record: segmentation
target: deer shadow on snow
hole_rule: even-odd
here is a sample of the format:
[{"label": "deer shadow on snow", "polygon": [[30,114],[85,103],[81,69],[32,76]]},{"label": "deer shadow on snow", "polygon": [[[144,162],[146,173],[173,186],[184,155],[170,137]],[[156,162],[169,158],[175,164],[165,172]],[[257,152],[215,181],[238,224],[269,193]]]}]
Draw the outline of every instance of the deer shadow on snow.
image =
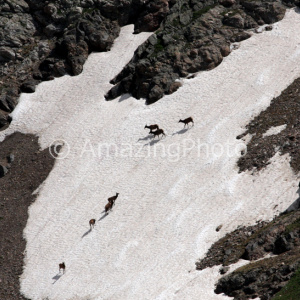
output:
[{"label": "deer shadow on snow", "polygon": [[155,140],[153,140],[145,144],[144,146],[149,146],[147,145],[152,146],[156,144],[161,140],[159,139]]},{"label": "deer shadow on snow", "polygon": [[98,221],[100,221],[104,219],[104,218],[108,216],[108,213],[105,212],[105,210],[101,212],[105,214],[99,218]]},{"label": "deer shadow on snow", "polygon": [[65,274],[59,273],[57,274],[53,277],[51,278],[55,281],[51,284],[54,284]]},{"label": "deer shadow on snow", "polygon": [[185,128],[183,129],[182,129],[172,134],[172,136],[176,135],[177,134],[183,134],[187,132],[190,128]]},{"label": "deer shadow on snow", "polygon": [[83,238],[89,234],[92,230],[91,227],[88,231],[83,234],[81,238]]},{"label": "deer shadow on snow", "polygon": [[152,135],[148,134],[149,135],[143,138],[139,138],[137,141],[139,142],[140,141],[146,141],[150,139],[152,139]]}]

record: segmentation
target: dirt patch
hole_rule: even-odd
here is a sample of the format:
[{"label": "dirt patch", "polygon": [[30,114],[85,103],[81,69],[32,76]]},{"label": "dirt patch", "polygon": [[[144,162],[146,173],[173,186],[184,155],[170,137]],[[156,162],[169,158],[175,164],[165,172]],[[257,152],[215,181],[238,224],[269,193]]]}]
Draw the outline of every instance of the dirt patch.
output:
[{"label": "dirt patch", "polygon": [[6,168],[7,172],[4,176],[0,178],[0,299],[10,300],[27,299],[20,294],[20,289],[19,276],[22,274],[24,254],[26,242],[23,238],[23,231],[26,225],[28,217],[28,208],[34,201],[37,195],[31,195],[47,177],[53,167],[55,160],[50,154],[48,149],[41,151],[38,142],[38,137],[31,135],[26,135],[19,133],[15,133],[7,137],[0,145],[0,164]]}]

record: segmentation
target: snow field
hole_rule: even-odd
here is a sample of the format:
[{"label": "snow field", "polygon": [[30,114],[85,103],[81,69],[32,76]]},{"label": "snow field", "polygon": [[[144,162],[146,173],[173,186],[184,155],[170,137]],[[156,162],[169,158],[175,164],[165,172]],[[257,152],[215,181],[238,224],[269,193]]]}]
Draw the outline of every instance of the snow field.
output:
[{"label": "snow field", "polygon": [[[109,82],[130,59],[137,46],[147,39],[148,33],[132,35],[133,26],[124,27],[111,52],[91,54],[85,64],[83,73],[75,77],[67,76],[40,84],[34,94],[22,94],[19,104],[13,113],[13,122],[8,130],[0,133],[0,139],[14,131],[38,134],[42,148],[49,147],[56,139],[65,141],[63,152],[68,155],[63,159],[58,159],[50,175],[38,191],[39,196],[29,210],[29,220],[24,233],[27,243],[24,273],[21,278],[21,290],[27,298],[39,300],[47,298],[56,300],[83,299],[225,299],[213,293],[214,284],[219,276],[217,267],[195,272],[195,263],[217,239],[238,226],[252,224],[259,219],[271,219],[276,212],[273,208],[278,203],[278,211],[285,210],[297,197],[296,191],[297,179],[288,165],[289,157],[276,155],[269,166],[258,174],[238,173],[236,162],[244,145],[235,137],[242,132],[250,119],[268,106],[271,100],[300,75],[300,36],[300,19],[295,11],[289,11],[284,19],[275,25],[272,31],[255,35],[242,43],[239,49],[234,51],[213,71],[199,73],[195,79],[183,80],[183,87],[150,106],[127,95],[109,102],[104,101],[104,95],[111,86]],[[156,123],[168,133],[164,139],[152,141],[147,138],[146,124]],[[112,212],[106,218],[102,214],[107,197],[120,193]],[[178,120],[190,116],[194,118],[195,126],[186,131]],[[58,273],[58,262],[66,262],[66,272],[62,277]],[[97,219],[95,228],[89,233],[88,221],[93,218]],[[98,153],[98,147],[108,146],[110,150]],[[214,230],[220,224],[224,224],[219,234]],[[230,156],[226,151],[217,153],[216,149],[229,149]]]}]

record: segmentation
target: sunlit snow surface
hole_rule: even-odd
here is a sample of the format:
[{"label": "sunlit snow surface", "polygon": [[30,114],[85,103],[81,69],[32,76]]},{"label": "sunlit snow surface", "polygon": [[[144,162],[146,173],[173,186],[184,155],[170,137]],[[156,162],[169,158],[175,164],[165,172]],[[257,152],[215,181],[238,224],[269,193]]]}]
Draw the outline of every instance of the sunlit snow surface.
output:
[{"label": "sunlit snow surface", "polygon": [[[252,224],[259,219],[269,219],[278,211],[286,209],[297,197],[296,178],[289,166],[289,157],[276,155],[269,166],[258,174],[238,173],[236,162],[244,146],[236,138],[252,118],[269,105],[270,101],[300,75],[300,16],[291,10],[283,20],[275,25],[272,31],[255,35],[242,43],[239,49],[234,51],[214,70],[200,73],[195,79],[183,80],[183,88],[150,106],[127,95],[109,102],[104,101],[104,95],[111,86],[109,82],[131,58],[135,49],[148,37],[148,33],[132,35],[133,26],[124,27],[111,52],[90,54],[81,75],[74,77],[67,76],[40,84],[34,94],[22,94],[19,104],[13,114],[13,121],[8,131],[0,133],[0,138],[16,130],[39,135],[42,148],[48,147],[54,140],[65,140],[65,145],[61,153],[67,157],[57,161],[45,184],[38,190],[39,196],[29,210],[29,219],[24,233],[27,243],[24,273],[21,277],[21,291],[30,299],[51,299],[58,300],[81,299],[226,299],[213,293],[214,284],[219,277],[218,267],[195,272],[195,262],[202,257],[213,242],[239,225]],[[152,142],[143,126],[157,123],[168,135],[159,142]],[[120,193],[112,212],[101,220],[107,197]],[[186,131],[178,120],[190,116],[194,118],[195,126]],[[63,261],[66,265],[66,274],[58,276],[58,264]],[[89,233],[89,221],[93,218],[97,219],[95,228]],[[224,224],[220,232],[214,231],[219,224]],[[111,148],[106,154],[104,142]]]}]

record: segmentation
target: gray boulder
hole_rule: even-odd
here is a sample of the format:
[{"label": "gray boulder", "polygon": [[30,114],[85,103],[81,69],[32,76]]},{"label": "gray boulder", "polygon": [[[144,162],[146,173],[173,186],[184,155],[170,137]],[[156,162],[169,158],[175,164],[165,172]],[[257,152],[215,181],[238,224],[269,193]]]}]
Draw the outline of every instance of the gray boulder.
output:
[{"label": "gray boulder", "polygon": [[0,62],[5,62],[9,61],[14,60],[16,56],[15,52],[11,48],[5,47],[1,47],[0,50]]},{"label": "gray boulder", "polygon": [[4,177],[8,172],[8,170],[5,166],[0,164],[0,178]]}]

